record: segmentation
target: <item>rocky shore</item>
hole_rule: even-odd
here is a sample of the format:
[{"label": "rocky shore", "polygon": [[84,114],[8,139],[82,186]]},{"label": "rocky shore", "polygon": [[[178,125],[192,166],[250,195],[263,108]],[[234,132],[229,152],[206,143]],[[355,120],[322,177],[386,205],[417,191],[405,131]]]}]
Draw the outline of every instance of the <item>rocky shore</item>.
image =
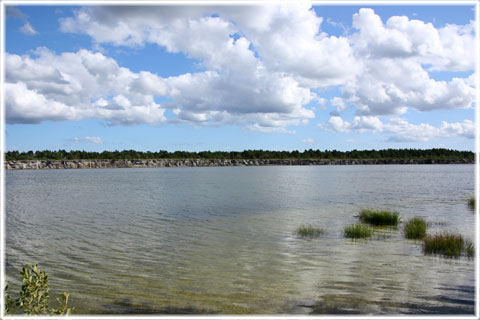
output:
[{"label": "rocky shore", "polygon": [[280,165],[284,166],[301,165],[352,165],[405,164],[473,164],[475,160],[467,159],[457,159],[453,160],[447,159],[360,159],[314,159],[310,160],[302,159],[284,160],[286,159],[258,160],[251,160],[245,159],[241,160],[219,159],[214,160],[200,159],[159,159],[137,160],[107,160],[27,160],[5,161],[5,169],[10,170],[39,169],[72,169],[95,168],[145,168],[168,167],[205,167],[228,166],[263,166]]}]

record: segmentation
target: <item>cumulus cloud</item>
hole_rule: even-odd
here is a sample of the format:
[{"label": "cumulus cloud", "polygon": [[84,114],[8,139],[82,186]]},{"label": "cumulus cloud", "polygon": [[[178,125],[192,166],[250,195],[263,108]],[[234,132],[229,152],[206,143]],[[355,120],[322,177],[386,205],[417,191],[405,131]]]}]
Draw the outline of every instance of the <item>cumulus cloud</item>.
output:
[{"label": "cumulus cloud", "polygon": [[35,90],[31,90],[22,82],[16,83],[5,83],[5,95],[6,117],[8,123],[38,123],[45,120],[61,121],[64,120],[79,120],[82,118],[84,111],[49,98],[39,93]]},{"label": "cumulus cloud", "polygon": [[469,78],[454,78],[449,81],[437,81],[431,78],[428,73],[419,64],[409,60],[387,59],[377,58],[376,60],[365,60],[365,72],[357,75],[355,81],[347,82],[343,88],[343,97],[357,107],[357,113],[365,115],[399,115],[405,113],[408,107],[420,111],[428,111],[442,109],[458,109],[471,107],[475,97],[475,89],[472,84],[474,75]]},{"label": "cumulus cloud", "polygon": [[33,36],[31,35],[37,35],[38,33],[31,25],[29,22],[26,22],[19,30],[23,33],[27,35]]},{"label": "cumulus cloud", "polygon": [[[313,97],[309,89],[300,87],[295,80],[278,73],[267,73],[258,64],[252,73],[246,72],[240,77],[222,74],[216,71],[209,71],[164,78],[146,71],[135,73],[126,68],[120,67],[114,59],[86,50],[81,50],[75,53],[69,52],[58,55],[45,48],[38,48],[34,56],[6,54],[7,105],[7,123],[34,123],[46,120],[77,120],[85,118],[96,118],[105,120],[112,124],[162,123],[166,121],[164,114],[165,108],[170,108],[177,116],[179,120],[201,125],[240,124],[257,131],[268,132],[289,132],[287,126],[306,124],[309,119],[314,117],[313,112],[303,107]],[[172,100],[161,105],[155,102],[155,97],[166,97]],[[29,101],[24,97],[32,97]]]},{"label": "cumulus cloud", "polygon": [[[96,6],[83,8],[77,11],[74,17],[60,19],[60,27],[62,31],[89,34],[97,43],[108,43],[133,47],[153,43],[166,48],[170,52],[182,52],[190,57],[200,59],[207,69],[222,69],[222,71],[236,72],[252,66],[254,50],[262,57],[262,63],[270,70],[288,73],[301,83],[309,83],[313,85],[329,85],[342,83],[357,67],[347,38],[328,36],[319,31],[322,17],[318,17],[307,2],[293,5],[241,6],[203,7],[199,6],[185,7],[163,6],[153,6],[128,8],[111,6],[107,7]],[[241,37],[237,41],[233,41],[234,35]]]},{"label": "cumulus cloud", "polygon": [[33,56],[26,55],[22,56],[7,53],[5,58],[6,74],[6,82],[5,87],[6,119],[8,123],[36,123],[46,120],[62,121],[67,120],[78,120],[86,118],[94,118],[103,119],[112,124],[123,124],[152,123],[165,121],[164,110],[159,104],[155,103],[153,95],[147,90],[130,89],[130,85],[138,79],[139,75],[125,68],[119,67],[115,60],[87,50],[81,50],[75,53],[68,52],[57,55],[53,52],[45,48],[38,48]]},{"label": "cumulus cloud", "polygon": [[394,133],[388,140],[397,142],[422,141],[427,141],[433,138],[442,137],[462,136],[471,139],[473,139],[475,135],[475,124],[470,120],[464,120],[463,122],[447,123],[446,121],[442,121],[442,125],[439,127],[435,127],[429,124],[422,123],[418,125],[410,124],[406,120],[399,118],[395,118],[390,121],[390,123],[385,126],[384,131]]},{"label": "cumulus cloud", "polygon": [[454,78],[449,81],[436,81],[429,74],[430,70],[451,71],[473,71],[475,63],[474,54],[474,35],[473,22],[465,26],[448,25],[437,30],[432,24],[397,16],[392,17],[384,24],[379,16],[371,9],[361,9],[353,17],[353,27],[358,31],[351,36],[351,42],[363,67],[361,72],[357,73],[354,80],[346,82],[342,89],[344,99],[356,106],[358,115],[401,115],[409,108],[424,111],[443,109],[458,109],[471,107],[475,97],[474,78],[473,74],[468,78]]},{"label": "cumulus cloud", "polygon": [[367,132],[365,131],[379,132],[383,130],[383,124],[377,117],[367,116],[355,116],[352,122],[345,121],[339,116],[333,116],[325,123],[320,125],[321,128],[328,129],[335,132],[340,132],[347,133],[353,131],[360,133]]},{"label": "cumulus cloud", "polygon": [[371,9],[363,8],[353,15],[352,26],[359,31],[352,36],[354,46],[359,53],[376,58],[404,58],[409,57],[421,63],[431,65],[430,70],[469,71],[475,68],[475,52],[474,21],[467,25],[461,26],[450,24],[438,29],[431,24],[418,20],[411,20],[404,16],[392,16],[384,24],[379,16]]},{"label": "cumulus cloud", "polygon": [[[200,62],[205,71],[164,78],[148,71],[133,72],[102,53],[85,50],[55,54],[46,49],[39,49],[32,55],[6,55],[6,79],[8,86],[6,97],[8,122],[37,122],[45,120],[76,120],[86,118],[98,118],[113,124],[165,123],[164,110],[170,109],[178,120],[198,126],[236,124],[255,131],[294,133],[292,126],[304,125],[316,116],[312,110],[323,111],[328,100],[335,109],[328,123],[329,129],[342,132],[393,132],[407,126],[393,120],[385,125],[377,116],[398,116],[410,109],[426,112],[439,109],[471,108],[475,96],[474,75],[439,82],[431,77],[431,71],[474,71],[474,23],[463,26],[449,25],[438,28],[429,23],[397,16],[391,17],[384,22],[372,9],[361,9],[352,18],[352,30],[340,37],[330,36],[322,31],[323,18],[317,15],[308,2],[255,6],[87,6],[76,10],[72,16],[60,19],[60,31],[90,35],[96,45],[109,44],[134,48],[155,44],[171,53],[181,53]],[[338,84],[342,97],[321,97],[321,91]],[[352,122],[346,122],[338,115],[348,107],[355,110],[356,115]],[[441,134],[460,132],[457,125],[447,123]],[[157,103],[158,97],[167,102]]]},{"label": "cumulus cloud", "polygon": [[457,136],[473,139],[475,135],[475,125],[473,121],[469,120],[465,120],[461,122],[450,123],[443,121],[441,127],[436,127],[429,124],[423,123],[417,125],[409,123],[407,120],[397,117],[392,118],[388,123],[383,123],[378,117],[368,116],[355,116],[351,122],[345,121],[340,116],[333,116],[326,122],[319,125],[323,129],[335,132],[350,133],[350,132],[361,133],[369,132],[372,133],[380,132],[393,134],[387,139],[392,142],[409,142],[428,141],[434,138],[441,138]]},{"label": "cumulus cloud", "polygon": [[[346,37],[329,36],[321,31],[322,17],[318,17],[308,2],[301,2],[294,5],[288,4],[273,6],[265,6],[260,8],[257,6],[247,7],[240,11],[232,7],[223,9],[225,15],[235,21],[241,32],[250,40],[268,68],[273,70],[286,72],[294,76],[305,86],[314,87],[342,84],[359,70],[359,66],[356,62],[353,51]],[[253,15],[253,19],[249,18]]]},{"label": "cumulus cloud", "polygon": [[[437,29],[431,24],[401,16],[393,16],[384,23],[372,9],[360,9],[352,18],[352,24],[355,31],[348,38],[329,36],[321,32],[322,17],[316,15],[308,2],[293,5],[283,4],[266,6],[182,7],[103,7],[99,6],[82,8],[74,16],[61,20],[61,31],[87,33],[97,42],[128,46],[139,46],[152,42],[172,52],[182,52],[191,57],[200,59],[208,70],[220,71],[226,74],[242,74],[264,68],[264,73],[277,72],[291,76],[303,87],[316,88],[336,84],[344,86],[344,98],[355,104],[361,114],[401,114],[408,108],[422,110],[463,108],[472,104],[474,88],[463,79],[446,82],[432,80],[422,65],[428,65],[430,70],[469,71],[474,70],[474,23],[464,26],[450,25]],[[233,41],[233,35],[237,35],[239,39]]]}]

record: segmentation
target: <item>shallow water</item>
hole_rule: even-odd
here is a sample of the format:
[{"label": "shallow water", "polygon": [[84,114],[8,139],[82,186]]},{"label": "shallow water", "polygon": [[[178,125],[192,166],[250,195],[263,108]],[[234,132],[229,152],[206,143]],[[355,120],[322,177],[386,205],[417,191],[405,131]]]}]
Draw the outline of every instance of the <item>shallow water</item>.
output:
[{"label": "shallow water", "polygon": [[[342,231],[345,225],[357,222],[358,210],[368,207],[398,210],[403,220],[418,215],[431,222],[428,233],[445,230],[458,232],[475,241],[475,215],[467,206],[467,198],[474,194],[474,165],[372,165],[368,166],[327,166],[101,169],[23,171],[6,171],[6,268],[12,294],[19,289],[18,272],[23,264],[37,262],[49,275],[52,296],[67,290],[76,314],[125,313],[244,313],[267,314],[292,313],[363,313],[386,314],[421,313],[474,313],[475,262],[464,257],[453,259],[423,255],[421,243],[404,239],[401,229],[379,228],[373,239],[355,242],[343,238]],[[325,227],[327,234],[317,239],[301,239],[294,234],[296,229],[302,222]]]}]

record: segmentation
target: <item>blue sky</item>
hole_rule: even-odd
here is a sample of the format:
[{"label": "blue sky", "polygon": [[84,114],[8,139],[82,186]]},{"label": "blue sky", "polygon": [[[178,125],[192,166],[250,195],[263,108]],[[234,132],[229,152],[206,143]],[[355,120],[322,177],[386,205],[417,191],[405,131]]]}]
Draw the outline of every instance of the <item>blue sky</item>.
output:
[{"label": "blue sky", "polygon": [[439,147],[474,151],[475,90],[474,85],[474,5],[432,5],[426,6],[398,5],[368,6],[289,4],[267,6],[157,6],[142,7],[22,5],[7,6],[5,65],[6,150],[80,149],[96,151],[121,149],[187,151],[260,149],[279,150],[332,149],[434,148]]}]

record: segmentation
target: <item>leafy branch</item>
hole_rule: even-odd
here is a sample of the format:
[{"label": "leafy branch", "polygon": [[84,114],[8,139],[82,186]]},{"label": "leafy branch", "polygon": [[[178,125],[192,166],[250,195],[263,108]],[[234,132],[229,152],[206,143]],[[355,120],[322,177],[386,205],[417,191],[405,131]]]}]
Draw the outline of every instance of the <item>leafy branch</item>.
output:
[{"label": "leafy branch", "polygon": [[58,306],[57,308],[49,308],[49,299],[48,276],[45,272],[40,270],[37,264],[32,264],[31,266],[23,267],[20,273],[22,280],[22,285],[18,299],[12,300],[8,293],[8,283],[5,283],[4,298],[5,296],[5,314],[8,314],[14,306],[18,307],[27,315],[71,315],[74,308],[69,308],[68,305],[69,293],[64,292],[60,297],[56,298]]}]

